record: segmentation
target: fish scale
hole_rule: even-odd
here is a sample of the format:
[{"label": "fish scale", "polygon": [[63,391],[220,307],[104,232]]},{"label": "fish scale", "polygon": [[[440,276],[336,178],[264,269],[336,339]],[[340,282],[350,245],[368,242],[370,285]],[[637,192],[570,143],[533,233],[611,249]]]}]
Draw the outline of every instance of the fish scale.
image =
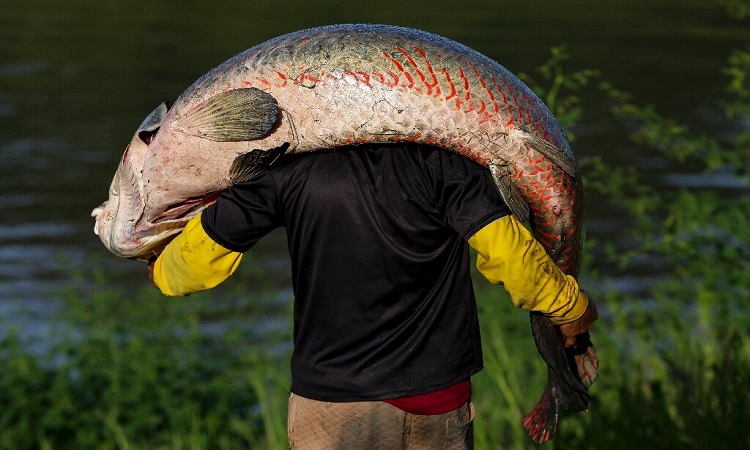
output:
[{"label": "fish scale", "polygon": [[[303,31],[277,38],[243,52],[208,74],[186,93],[187,107],[201,101],[201,86],[206,84],[236,87],[239,80],[244,86],[254,86],[271,91],[278,88],[288,88],[292,84],[309,88],[322,89],[344,83],[359,84],[366,88],[377,88],[379,84],[390,89],[397,87],[402,92],[401,101],[408,100],[408,96],[431,97],[441,100],[437,109],[477,114],[480,122],[502,117],[504,127],[518,123],[526,125],[544,140],[550,132],[549,142],[572,156],[558,126],[541,102],[509,72],[497,63],[459,44],[446,45],[446,40],[430,34],[403,29],[396,35],[394,27],[338,27]],[[349,56],[336,58],[320,56],[323,48],[334,49]],[[357,33],[350,39],[346,39],[345,33]],[[465,56],[474,56],[473,60]]]},{"label": "fish scale", "polygon": [[[498,142],[512,129],[522,129],[548,142],[569,157],[573,155],[561,129],[550,112],[533,92],[502,66],[467,47],[434,35],[414,30],[381,26],[335,26],[302,31],[277,38],[245,51],[210,72],[183,95],[186,103],[175,108],[189,109],[218,91],[204,91],[203,86],[210,85],[224,90],[245,86],[266,90],[276,98],[288,120],[292,120],[297,135],[291,139],[289,151],[294,152],[336,147],[355,143],[408,141],[440,146],[457,152],[485,165],[495,164],[512,167],[512,176],[526,188],[522,194],[534,204],[534,199],[544,193],[545,201],[558,205],[558,217],[536,208],[534,225],[555,228],[539,230],[552,237],[544,240],[556,261],[568,273],[577,274],[580,259],[560,260],[560,255],[575,256],[562,251],[554,236],[563,236],[567,230],[583,227],[582,214],[565,205],[571,195],[564,190],[529,181],[529,174],[537,170],[531,158],[512,158]],[[568,189],[580,190],[580,182],[568,182]],[[319,113],[299,115],[296,111],[315,111]],[[567,176],[559,173],[555,178]]]},{"label": "fish scale", "polygon": [[[94,211],[97,233],[110,251],[124,257],[148,259],[236,179],[231,175],[236,159],[261,163],[264,157],[251,153],[283,148],[286,153],[300,153],[355,144],[409,142],[437,146],[460,154],[489,168],[501,194],[516,215],[530,223],[534,235],[565,274],[578,275],[584,238],[584,200],[582,186],[572,151],[561,127],[544,103],[525,84],[503,66],[476,51],[457,42],[420,30],[382,25],[334,25],[300,31],[274,38],[240,53],[202,76],[178,98],[171,108],[157,108],[137,132],[124,156],[112,185],[110,199]],[[527,430],[539,442],[551,437],[557,422],[557,407],[579,410],[566,400],[562,375],[551,373],[549,386],[531,417]],[[565,358],[559,339],[545,317],[532,314],[532,327],[538,347],[549,364],[548,356]],[[215,115],[224,115],[229,125],[219,126],[207,120]],[[566,385],[588,403],[585,387]],[[141,132],[156,133],[146,144],[140,137]],[[248,108],[247,113],[235,114],[237,108]],[[557,346],[544,347],[557,339]]]}]

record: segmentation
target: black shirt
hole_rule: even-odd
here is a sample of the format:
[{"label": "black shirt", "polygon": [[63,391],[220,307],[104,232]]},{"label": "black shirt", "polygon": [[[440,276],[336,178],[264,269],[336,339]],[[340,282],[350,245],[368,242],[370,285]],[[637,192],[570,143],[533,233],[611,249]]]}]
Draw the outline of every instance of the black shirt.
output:
[{"label": "black shirt", "polygon": [[379,400],[421,394],[445,388],[466,379],[481,369],[482,361],[477,314],[470,274],[468,238],[489,222],[509,214],[485,168],[457,154],[428,147],[394,146],[362,146],[286,157],[260,178],[233,186],[203,213],[202,225],[210,237],[229,250],[244,252],[275,227],[286,226],[291,259],[295,301],[291,391],[304,397],[328,401]]}]

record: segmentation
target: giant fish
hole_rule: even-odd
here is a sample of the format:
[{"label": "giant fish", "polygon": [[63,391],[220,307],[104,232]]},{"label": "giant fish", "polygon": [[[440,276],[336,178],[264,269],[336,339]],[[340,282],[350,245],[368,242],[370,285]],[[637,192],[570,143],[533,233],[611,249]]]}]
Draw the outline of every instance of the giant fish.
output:
[{"label": "giant fish", "polygon": [[[435,146],[458,153],[487,167],[506,203],[520,220],[529,222],[535,237],[565,274],[578,275],[584,239],[584,201],[582,185],[575,159],[565,134],[549,109],[525,84],[499,63],[460,43],[427,32],[394,26],[349,24],[326,26],[290,33],[259,44],[235,56],[199,78],[171,105],[162,103],[142,122],[123,154],[109,191],[109,199],[91,213],[96,219],[95,232],[110,251],[121,257],[147,260],[158,254],[170,239],[230,185],[251,178],[280,155],[368,143],[411,142]],[[539,350],[548,365],[548,386],[537,405],[523,422],[533,441],[544,442],[555,434],[559,410],[582,411],[589,403],[588,388],[596,377],[597,360],[587,335],[580,336],[578,350],[564,350],[559,332],[543,315],[531,314],[532,330]]]}]

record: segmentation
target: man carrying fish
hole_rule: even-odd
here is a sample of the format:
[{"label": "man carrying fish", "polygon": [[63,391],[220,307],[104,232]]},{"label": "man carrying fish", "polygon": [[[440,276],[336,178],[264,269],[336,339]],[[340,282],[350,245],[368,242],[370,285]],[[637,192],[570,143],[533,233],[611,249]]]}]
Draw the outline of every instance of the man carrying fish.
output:
[{"label": "man carrying fish", "polygon": [[[159,256],[152,268],[154,283],[168,295],[181,295],[217,286],[238,267],[242,254],[273,228],[286,227],[292,265],[295,300],[289,432],[292,448],[471,448],[471,378],[482,366],[476,308],[469,273],[469,246],[477,250],[479,271],[493,283],[503,283],[517,306],[531,310],[531,330],[548,370],[548,387],[522,424],[534,442],[545,442],[554,435],[560,411],[583,411],[589,403],[588,389],[596,377],[598,363],[587,331],[598,314],[576,283],[585,235],[583,186],[569,141],[550,111],[531,89],[499,63],[455,41],[423,31],[386,25],[338,24],[289,33],[249,48],[203,75],[170,105],[162,103],[141,123],[122,156],[105,202],[92,211],[98,236],[109,250],[120,257],[149,260]],[[529,221],[533,235],[520,224]]]},{"label": "man carrying fish", "polygon": [[483,367],[476,307],[470,276],[469,246],[477,250],[477,269],[492,283],[503,283],[517,306],[547,315],[570,343],[589,328],[597,316],[595,308],[571,276],[564,275],[500,198],[487,168],[445,150],[415,145],[370,145],[281,158],[259,177],[231,187],[169,243],[152,266],[152,281],[165,295],[181,295],[212,288],[234,273],[244,253],[274,228],[286,227],[291,258],[295,299],[291,397],[289,403],[289,438],[292,449],[335,449],[402,448],[459,449],[472,448],[471,377]]}]

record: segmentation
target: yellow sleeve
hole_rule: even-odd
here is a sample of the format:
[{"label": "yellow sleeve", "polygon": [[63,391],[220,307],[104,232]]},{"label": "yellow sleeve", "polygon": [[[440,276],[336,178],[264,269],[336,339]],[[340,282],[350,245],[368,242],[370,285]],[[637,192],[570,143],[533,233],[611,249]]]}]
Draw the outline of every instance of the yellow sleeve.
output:
[{"label": "yellow sleeve", "polygon": [[182,232],[167,245],[154,264],[153,281],[163,294],[169,296],[180,296],[213,288],[225,280],[236,271],[242,257],[242,253],[230,251],[212,240],[205,232],[201,224],[200,215],[190,220]]},{"label": "yellow sleeve", "polygon": [[493,284],[503,284],[517,307],[540,312],[550,317],[552,323],[558,325],[574,321],[583,315],[588,305],[588,298],[580,289],[574,277],[564,274],[555,264],[542,246],[523,225],[514,216],[509,215],[490,223],[471,237],[468,242],[478,252],[477,265],[479,272]]}]

